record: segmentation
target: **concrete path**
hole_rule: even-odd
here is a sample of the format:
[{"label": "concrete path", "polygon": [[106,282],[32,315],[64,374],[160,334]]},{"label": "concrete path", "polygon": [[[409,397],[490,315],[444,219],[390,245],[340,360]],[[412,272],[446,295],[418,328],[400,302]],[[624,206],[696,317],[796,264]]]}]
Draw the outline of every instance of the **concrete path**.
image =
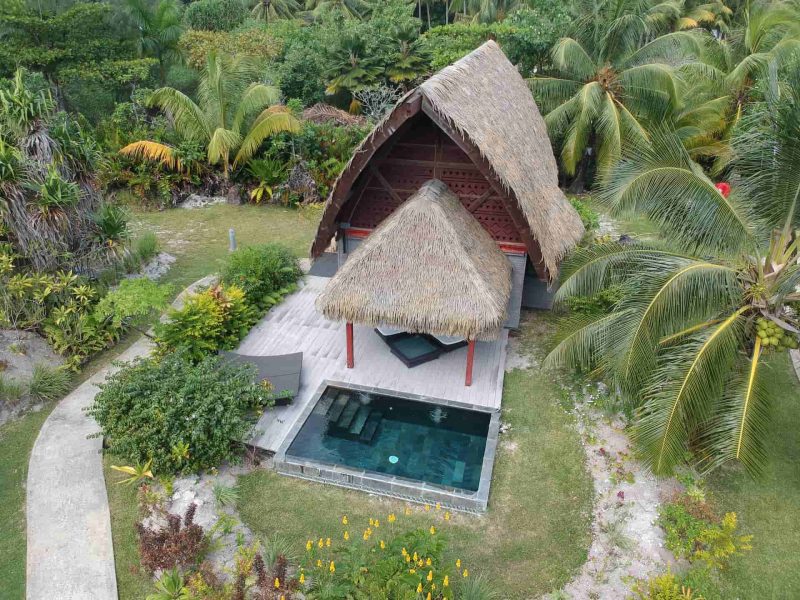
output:
[{"label": "concrete path", "polygon": [[[86,437],[99,431],[98,425],[84,413],[98,391],[96,385],[117,369],[109,365],[87,380],[62,400],[50,415],[41,429],[31,454],[27,482],[27,600],[114,600],[118,599],[109,509],[102,464],[101,439]],[[152,347],[150,340],[142,337],[116,360],[127,361],[149,353]],[[212,280],[205,277],[180,294],[172,306],[181,306],[186,295],[198,287],[207,286]]]}]

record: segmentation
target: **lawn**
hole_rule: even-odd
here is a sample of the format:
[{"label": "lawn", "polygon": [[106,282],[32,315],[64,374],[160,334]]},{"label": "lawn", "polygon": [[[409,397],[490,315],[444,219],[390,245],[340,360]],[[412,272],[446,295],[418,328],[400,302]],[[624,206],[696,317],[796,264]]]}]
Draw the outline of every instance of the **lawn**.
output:
[{"label": "lawn", "polygon": [[711,477],[709,484],[722,510],[736,512],[743,531],[754,535],[752,552],[734,560],[729,570],[723,574],[720,587],[720,597],[726,599],[749,599],[762,598],[777,599],[800,598],[800,458],[800,387],[785,353],[772,361],[776,388],[783,391],[774,414],[768,441],[770,460],[761,479],[755,481],[739,468],[733,468]]},{"label": "lawn", "polygon": [[178,258],[164,279],[181,288],[211,273],[218,271],[223,264],[229,248],[229,229],[234,227],[237,243],[241,246],[278,241],[288,247],[299,257],[307,257],[320,213],[312,209],[297,209],[275,206],[233,205],[219,205],[200,209],[172,209],[161,211],[135,213],[132,226],[135,232],[153,231],[158,237],[162,249]]},{"label": "lawn", "polygon": [[[489,509],[485,516],[458,515],[441,531],[450,541],[450,553],[464,560],[474,574],[484,574],[496,584],[501,598],[531,598],[557,589],[567,582],[585,560],[589,543],[590,514],[593,494],[591,481],[584,467],[584,455],[571,417],[564,410],[558,388],[550,376],[536,369],[514,371],[506,376],[502,420],[510,425],[510,432],[503,434],[495,466]],[[305,539],[331,536],[335,539],[341,536],[339,520],[346,513],[351,523],[366,523],[369,517],[385,518],[388,513],[402,511],[402,503],[365,494],[281,476],[269,471],[260,470],[240,478],[239,510],[243,521],[264,539],[277,535],[292,541],[301,552]],[[549,327],[547,315],[532,315],[522,325],[526,342],[539,338]],[[426,526],[432,516],[417,508],[413,520]]]}]

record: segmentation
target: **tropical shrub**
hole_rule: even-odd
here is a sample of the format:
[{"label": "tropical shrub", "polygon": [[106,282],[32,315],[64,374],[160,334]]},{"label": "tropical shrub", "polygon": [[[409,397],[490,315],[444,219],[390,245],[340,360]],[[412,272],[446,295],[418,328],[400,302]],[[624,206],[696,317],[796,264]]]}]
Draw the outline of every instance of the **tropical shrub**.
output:
[{"label": "tropical shrub", "polygon": [[667,573],[656,576],[646,581],[640,581],[635,583],[632,590],[632,600],[704,600],[703,596],[698,595],[692,592],[691,588],[681,584],[674,574],[668,571]]},{"label": "tropical shrub", "polygon": [[88,412],[99,424],[109,452],[131,463],[143,464],[152,459],[152,470],[158,474],[194,472],[216,466],[224,461],[238,459],[238,442],[246,437],[253,424],[253,411],[261,410],[270,403],[269,396],[261,386],[254,383],[254,373],[250,368],[222,363],[217,357],[209,356],[197,362],[192,361],[185,351],[175,351],[163,357],[141,358],[126,364],[105,381]]},{"label": "tropical shrub", "polygon": [[234,285],[243,290],[248,302],[262,310],[266,310],[279,301],[285,295],[291,292],[301,273],[297,260],[288,248],[278,244],[268,244],[241,248],[231,254],[222,272],[222,281],[228,285]]},{"label": "tropical shrub", "polygon": [[248,302],[242,289],[235,285],[218,285],[188,298],[181,309],[169,311],[167,322],[156,325],[156,343],[160,354],[169,353],[182,348],[192,360],[199,361],[208,354],[234,348],[247,333],[258,317],[257,311]]},{"label": "tropical shrub", "polygon": [[50,401],[62,398],[70,389],[72,377],[67,370],[60,368],[54,368],[44,364],[35,364],[32,375],[28,385],[30,395],[37,400]]},{"label": "tropical shrub", "polygon": [[586,231],[591,231],[599,227],[599,215],[588,204],[578,197],[572,196],[569,199],[570,203],[580,217]]},{"label": "tropical shrub", "polygon": [[139,552],[142,565],[148,572],[195,566],[199,561],[208,548],[208,540],[205,535],[202,527],[194,522],[194,517],[197,505],[193,502],[187,509],[183,517],[173,514],[166,515],[166,525],[159,527],[149,528],[140,523],[135,524],[138,536]]},{"label": "tropical shrub", "polygon": [[260,27],[255,27],[230,32],[226,31],[191,30],[184,33],[180,39],[180,47],[186,56],[187,64],[195,69],[200,70],[204,67],[210,54],[244,55],[261,59],[265,62],[275,59],[281,52],[283,45],[283,41],[275,37],[271,32]]},{"label": "tropical shrub", "polygon": [[565,301],[566,306],[573,312],[582,315],[596,317],[606,314],[623,298],[623,290],[621,286],[612,286],[601,290],[591,296],[574,296]]},{"label": "tropical shrub", "polygon": [[190,4],[185,13],[185,20],[189,27],[196,30],[219,31],[230,31],[241,25],[247,16],[246,8],[241,0],[199,0]]}]

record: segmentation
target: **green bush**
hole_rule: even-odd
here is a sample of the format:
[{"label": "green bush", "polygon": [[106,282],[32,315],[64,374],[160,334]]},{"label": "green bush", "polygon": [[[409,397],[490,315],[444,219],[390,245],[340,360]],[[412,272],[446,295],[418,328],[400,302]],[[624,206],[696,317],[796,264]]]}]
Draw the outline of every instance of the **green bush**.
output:
[{"label": "green bush", "polygon": [[574,196],[569,197],[569,201],[580,217],[586,231],[591,231],[597,229],[599,226],[599,216],[594,210],[590,208],[588,204],[579,198]]},{"label": "green bush", "polygon": [[281,300],[283,296],[293,290],[296,282],[301,274],[296,258],[286,247],[276,244],[269,244],[242,248],[232,253],[222,273],[222,281],[228,285],[235,285],[243,290],[249,302],[264,311]]},{"label": "green bush", "polygon": [[160,353],[165,354],[180,348],[184,349],[192,360],[199,361],[208,354],[224,349],[233,349],[247,333],[258,317],[257,311],[249,304],[242,289],[235,285],[220,285],[189,297],[181,310],[170,310],[168,322],[156,326],[156,342]]},{"label": "green bush", "polygon": [[163,357],[141,358],[125,365],[103,384],[88,412],[98,423],[109,447],[109,451],[132,464],[143,464],[152,459],[152,470],[158,474],[192,472],[213,467],[238,457],[236,441],[244,439],[253,425],[252,412],[270,404],[269,395],[255,382],[252,368],[221,363],[217,357],[210,356],[195,364],[184,350]]},{"label": "green bush", "polygon": [[71,389],[71,376],[69,372],[60,368],[55,368],[41,364],[35,364],[31,379],[29,383],[29,391],[32,397],[38,400],[50,401],[62,398]]},{"label": "green bush", "polygon": [[2,374],[0,374],[0,402],[4,402],[12,404],[18,401],[24,393],[24,387],[21,383]]},{"label": "green bush", "polygon": [[623,295],[622,287],[618,285],[613,285],[601,290],[592,296],[574,296],[567,299],[566,304],[570,310],[576,313],[591,316],[595,316],[604,314],[610,311],[617,302],[622,299]]},{"label": "green bush", "polygon": [[682,585],[675,575],[668,571],[667,573],[656,576],[646,581],[637,582],[632,589],[633,593],[632,600],[704,600],[702,596],[695,594],[689,587]]},{"label": "green bush", "polygon": [[199,0],[190,4],[185,13],[186,21],[190,28],[198,30],[219,31],[230,31],[242,24],[247,15],[247,11],[241,0]]},{"label": "green bush", "polygon": [[147,263],[159,253],[159,244],[156,235],[149,230],[136,240],[133,244],[132,253],[142,265]]}]

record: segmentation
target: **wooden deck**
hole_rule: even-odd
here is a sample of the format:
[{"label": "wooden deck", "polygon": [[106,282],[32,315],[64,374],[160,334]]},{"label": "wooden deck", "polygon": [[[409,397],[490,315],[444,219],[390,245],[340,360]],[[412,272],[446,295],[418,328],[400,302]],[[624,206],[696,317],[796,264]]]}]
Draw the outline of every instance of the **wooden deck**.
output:
[{"label": "wooden deck", "polygon": [[314,301],[329,280],[322,277],[306,276],[301,288],[269,312],[243,340],[236,352],[253,355],[272,355],[303,351],[303,367],[299,394],[290,406],[271,409],[259,421],[252,444],[262,449],[273,452],[277,450],[290,428],[323,380],[344,382],[498,409],[501,401],[507,340],[507,329],[495,342],[477,342],[476,347],[472,386],[465,387],[466,348],[460,348],[428,363],[409,369],[391,353],[388,347],[371,327],[356,325],[354,333],[355,367],[348,370],[345,365],[345,324],[329,321],[315,310]]}]

